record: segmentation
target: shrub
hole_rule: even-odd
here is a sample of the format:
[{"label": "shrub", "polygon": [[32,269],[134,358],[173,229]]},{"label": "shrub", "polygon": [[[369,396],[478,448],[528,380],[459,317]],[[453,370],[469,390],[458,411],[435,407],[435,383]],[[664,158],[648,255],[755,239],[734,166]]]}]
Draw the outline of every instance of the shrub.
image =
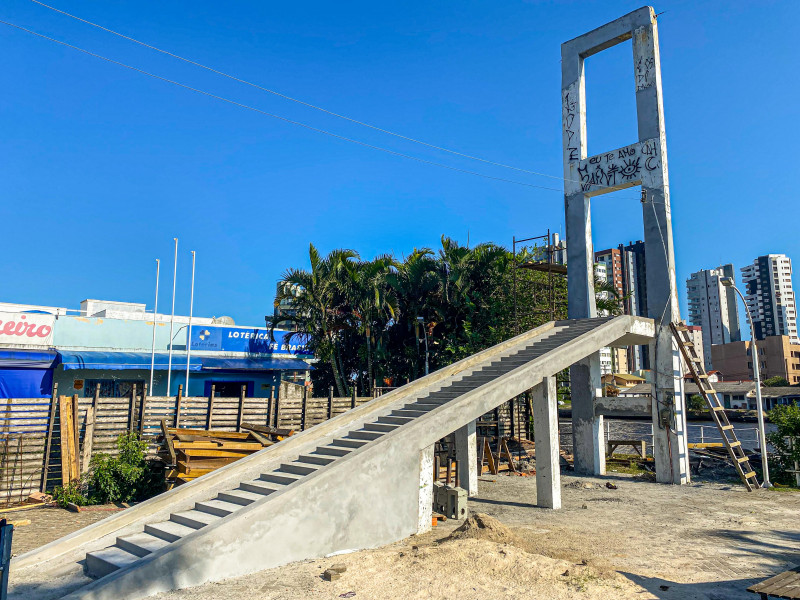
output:
[{"label": "shrub", "polygon": [[137,433],[130,432],[119,436],[117,441],[118,455],[114,457],[104,453],[99,453],[92,457],[86,482],[89,489],[89,503],[96,504],[136,501],[145,499],[159,492],[161,482],[145,458],[146,443],[140,440]]},{"label": "shrub", "polygon": [[74,504],[80,506],[88,504],[88,500],[84,493],[85,486],[80,482],[73,481],[64,486],[57,486],[53,491],[53,499],[59,507],[66,508],[70,504]]},{"label": "shrub", "polygon": [[[772,479],[780,484],[795,485],[795,476],[787,471],[794,469],[794,461],[800,462],[800,406],[794,404],[778,406],[768,413],[769,420],[777,426],[777,431],[767,434],[767,441],[774,447],[775,451],[770,457],[770,466]],[[792,449],[786,437],[795,437],[795,442]]]},{"label": "shrub", "polygon": [[697,411],[701,411],[706,409],[706,403],[703,397],[698,394],[693,394],[689,399],[688,406],[689,410]]},{"label": "shrub", "polygon": [[766,387],[789,387],[790,385],[789,381],[782,377],[778,376],[774,376],[763,381],[763,385]]}]

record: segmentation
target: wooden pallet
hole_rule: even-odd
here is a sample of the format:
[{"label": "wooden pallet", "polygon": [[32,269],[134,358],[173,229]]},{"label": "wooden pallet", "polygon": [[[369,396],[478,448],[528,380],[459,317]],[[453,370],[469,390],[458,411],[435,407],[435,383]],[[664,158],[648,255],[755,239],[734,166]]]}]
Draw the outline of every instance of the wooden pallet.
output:
[{"label": "wooden pallet", "polygon": [[747,591],[760,595],[762,600],[766,600],[770,597],[779,598],[790,600],[796,600],[800,599],[800,567],[796,567],[747,588]]},{"label": "wooden pallet", "polygon": [[244,432],[229,432],[225,431],[182,428],[170,428],[162,420],[162,458],[168,465],[166,472],[166,483],[168,488],[185,483],[212,472],[217,469],[261,450],[275,442],[267,438],[264,434],[252,431]]},{"label": "wooden pallet", "polygon": [[755,473],[735,433],[734,427],[730,422],[718,394],[713,388],[705,371],[703,360],[696,351],[693,343],[689,337],[688,328],[682,323],[670,323],[671,330],[690,372],[697,386],[709,409],[710,415],[716,425],[731,459],[743,483],[748,491],[759,490],[759,485]]}]

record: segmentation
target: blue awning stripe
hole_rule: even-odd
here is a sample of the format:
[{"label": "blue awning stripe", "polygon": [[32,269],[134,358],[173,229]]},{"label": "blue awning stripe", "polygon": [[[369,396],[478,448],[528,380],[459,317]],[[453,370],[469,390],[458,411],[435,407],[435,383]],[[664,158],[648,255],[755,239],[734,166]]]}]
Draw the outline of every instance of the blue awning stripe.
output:
[{"label": "blue awning stripe", "polygon": [[0,368],[47,369],[51,367],[57,356],[57,352],[48,350],[41,351],[37,351],[10,349],[0,349]]},{"label": "blue awning stripe", "polygon": [[[65,370],[89,369],[98,370],[149,370],[151,366],[151,353],[88,351],[59,351],[61,362]],[[199,356],[191,355],[189,371],[196,372],[203,370],[224,371],[310,370],[314,370],[312,366],[300,359],[288,358],[255,357],[235,358]],[[172,371],[185,371],[187,355],[183,353],[174,353],[172,357]],[[169,370],[169,355],[165,353],[155,353],[154,370]]]}]

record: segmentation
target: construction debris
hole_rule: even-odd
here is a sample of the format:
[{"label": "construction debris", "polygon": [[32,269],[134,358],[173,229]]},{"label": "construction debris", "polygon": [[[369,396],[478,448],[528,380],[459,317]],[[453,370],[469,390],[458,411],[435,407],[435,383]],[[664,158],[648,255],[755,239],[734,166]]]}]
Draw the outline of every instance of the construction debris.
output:
[{"label": "construction debris", "polygon": [[516,536],[512,533],[510,529],[498,520],[484,513],[476,513],[468,518],[463,524],[452,532],[445,540],[472,539],[480,539],[502,543],[514,544],[518,541]]},{"label": "construction debris", "polygon": [[[178,428],[170,428],[162,421],[162,435],[159,439],[163,446],[159,455],[168,466],[165,472],[167,488],[186,483],[226,465],[257,452],[283,438],[292,435],[295,431],[254,425],[242,424],[242,428],[251,430],[243,432]],[[275,441],[269,439],[270,436],[276,438]]]}]

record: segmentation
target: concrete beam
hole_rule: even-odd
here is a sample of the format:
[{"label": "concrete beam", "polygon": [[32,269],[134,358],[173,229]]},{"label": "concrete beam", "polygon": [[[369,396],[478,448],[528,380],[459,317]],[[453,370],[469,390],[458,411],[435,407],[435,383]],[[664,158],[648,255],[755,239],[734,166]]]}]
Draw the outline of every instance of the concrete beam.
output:
[{"label": "concrete beam", "polygon": [[542,382],[533,389],[533,399],[534,433],[536,456],[536,471],[537,505],[544,508],[561,509],[560,465],[556,381],[555,376],[544,377]]},{"label": "concrete beam", "polygon": [[458,475],[460,487],[466,490],[469,497],[473,497],[477,495],[478,491],[478,483],[479,467],[477,461],[477,448],[476,421],[472,421],[454,432],[456,456],[458,463]]},{"label": "concrete beam", "polygon": [[641,397],[600,397],[596,398],[594,403],[596,416],[607,416],[619,418],[634,417],[639,417],[643,418],[652,416],[652,397],[643,396]]}]

